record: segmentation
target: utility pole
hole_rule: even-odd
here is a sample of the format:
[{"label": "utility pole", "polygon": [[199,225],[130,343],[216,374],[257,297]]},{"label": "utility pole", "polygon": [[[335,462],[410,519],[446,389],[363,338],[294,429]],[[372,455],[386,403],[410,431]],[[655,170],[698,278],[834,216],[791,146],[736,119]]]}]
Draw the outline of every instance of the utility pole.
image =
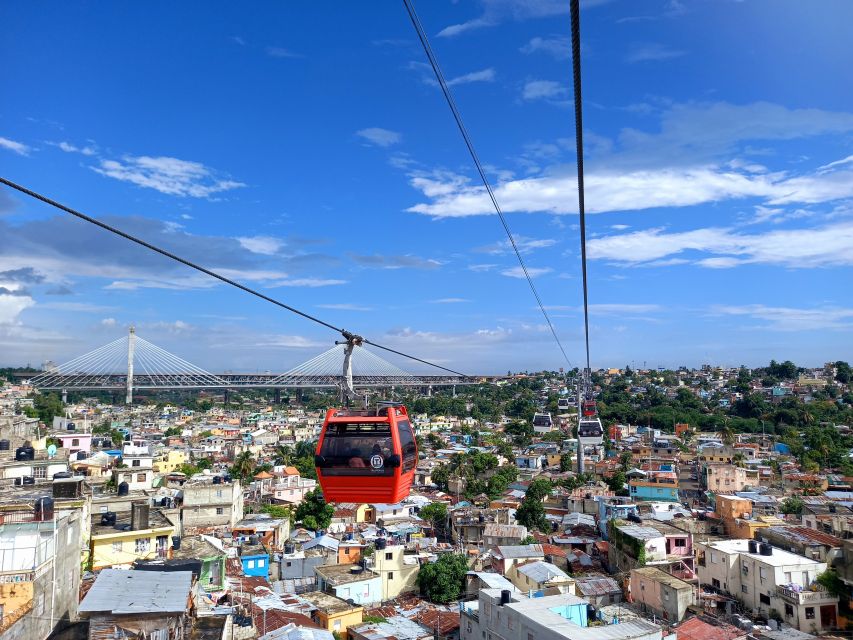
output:
[{"label": "utility pole", "polygon": [[132,325],[129,330],[128,343],[127,377],[126,382],[126,404],[132,404],[133,398],[134,355],[135,347],[135,329]]}]

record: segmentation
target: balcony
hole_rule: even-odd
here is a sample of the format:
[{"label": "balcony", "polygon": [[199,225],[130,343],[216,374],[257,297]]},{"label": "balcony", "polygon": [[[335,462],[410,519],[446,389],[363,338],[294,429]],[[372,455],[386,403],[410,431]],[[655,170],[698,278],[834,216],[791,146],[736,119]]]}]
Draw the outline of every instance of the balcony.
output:
[{"label": "balcony", "polygon": [[804,590],[798,592],[782,586],[777,586],[777,595],[785,601],[795,605],[812,604],[825,604],[838,602],[838,598],[832,595],[822,587],[815,587],[816,590]]}]

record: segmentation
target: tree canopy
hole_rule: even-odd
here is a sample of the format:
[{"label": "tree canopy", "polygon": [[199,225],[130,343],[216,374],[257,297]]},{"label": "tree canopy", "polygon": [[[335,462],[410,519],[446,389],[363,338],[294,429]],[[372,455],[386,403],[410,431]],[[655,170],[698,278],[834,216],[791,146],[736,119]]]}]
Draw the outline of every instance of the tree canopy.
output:
[{"label": "tree canopy", "polygon": [[421,567],[417,580],[423,597],[434,603],[445,604],[458,600],[465,587],[465,577],[468,570],[467,559],[463,554],[441,554],[436,561],[425,565]]}]

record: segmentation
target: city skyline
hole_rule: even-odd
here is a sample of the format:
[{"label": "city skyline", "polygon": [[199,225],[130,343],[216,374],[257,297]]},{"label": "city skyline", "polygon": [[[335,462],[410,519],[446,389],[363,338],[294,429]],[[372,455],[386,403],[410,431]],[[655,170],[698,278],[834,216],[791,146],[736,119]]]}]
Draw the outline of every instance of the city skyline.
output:
[{"label": "city skyline", "polygon": [[[37,8],[21,4],[2,7],[3,85],[15,88],[0,105],[0,158],[5,176],[375,341],[468,373],[566,368],[483,194],[403,9],[395,3],[355,7],[279,6],[249,15],[225,4],[205,15],[190,7]],[[848,3],[830,3],[819,15],[797,2],[644,3],[585,2],[582,17],[592,368],[648,362],[650,366],[765,365],[772,359],[817,367],[828,361],[848,360],[853,314],[849,292],[853,240],[853,85],[843,81],[853,49],[843,30],[853,12]],[[0,366],[68,360],[119,337],[131,323],[154,343],[210,371],[285,370],[329,348],[339,336],[207,279],[4,188],[0,192]],[[567,4],[537,2],[420,3],[418,10],[531,272],[574,366],[584,366]],[[425,367],[392,358],[393,363],[418,374]]]}]

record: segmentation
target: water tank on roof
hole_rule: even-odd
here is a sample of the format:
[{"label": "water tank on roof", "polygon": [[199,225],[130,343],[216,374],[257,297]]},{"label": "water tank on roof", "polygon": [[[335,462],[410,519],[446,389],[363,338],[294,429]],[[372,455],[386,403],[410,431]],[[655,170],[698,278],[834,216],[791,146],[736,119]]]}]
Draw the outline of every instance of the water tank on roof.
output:
[{"label": "water tank on roof", "polygon": [[377,538],[375,542],[375,548],[378,550],[383,550],[386,548],[387,544],[387,540],[384,538]]},{"label": "water tank on roof", "polygon": [[6,451],[10,450],[10,441],[7,439],[0,439],[0,451]]},{"label": "water tank on roof", "polygon": [[24,446],[16,448],[15,459],[17,461],[30,460],[34,460],[35,454],[34,448],[31,446]]},{"label": "water tank on roof", "polygon": [[258,543],[258,536],[256,535],[250,535],[249,538],[249,543],[253,545],[259,544]]},{"label": "water tank on roof", "polygon": [[181,537],[179,536],[172,536],[172,549],[178,551],[176,550],[180,550],[181,544]]},{"label": "water tank on roof", "polygon": [[756,540],[752,539],[748,541],[748,549],[749,553],[754,553],[752,554],[758,553],[758,543]]},{"label": "water tank on roof", "polygon": [[500,606],[503,606],[511,602],[511,590],[502,590],[500,600]]},{"label": "water tank on roof", "polygon": [[108,511],[101,514],[101,525],[108,526],[115,526],[117,519],[117,513]]},{"label": "water tank on roof", "polygon": [[54,516],[54,502],[52,498],[48,497],[40,497],[35,501],[34,510],[34,521],[43,522],[53,520]]},{"label": "water tank on roof", "polygon": [[284,548],[284,553],[287,554],[293,554],[295,550],[295,549],[294,545],[290,544],[286,544]]},{"label": "water tank on roof", "polygon": [[22,480],[22,484],[25,485],[34,485],[35,483],[35,477],[33,476],[24,476]]},{"label": "water tank on roof", "polygon": [[120,496],[124,496],[129,494],[129,484],[126,482],[121,482],[118,486],[117,494]]},{"label": "water tank on roof", "polygon": [[212,482],[213,484],[218,485],[222,483],[222,477],[217,475],[218,476],[214,476]]},{"label": "water tank on roof", "polygon": [[759,546],[759,551],[760,555],[765,556],[772,556],[773,551],[773,547],[769,544],[765,543],[761,543]]},{"label": "water tank on roof", "polygon": [[75,423],[71,422],[68,422],[66,426],[66,428],[68,431],[72,431],[76,430],[76,426]]}]

